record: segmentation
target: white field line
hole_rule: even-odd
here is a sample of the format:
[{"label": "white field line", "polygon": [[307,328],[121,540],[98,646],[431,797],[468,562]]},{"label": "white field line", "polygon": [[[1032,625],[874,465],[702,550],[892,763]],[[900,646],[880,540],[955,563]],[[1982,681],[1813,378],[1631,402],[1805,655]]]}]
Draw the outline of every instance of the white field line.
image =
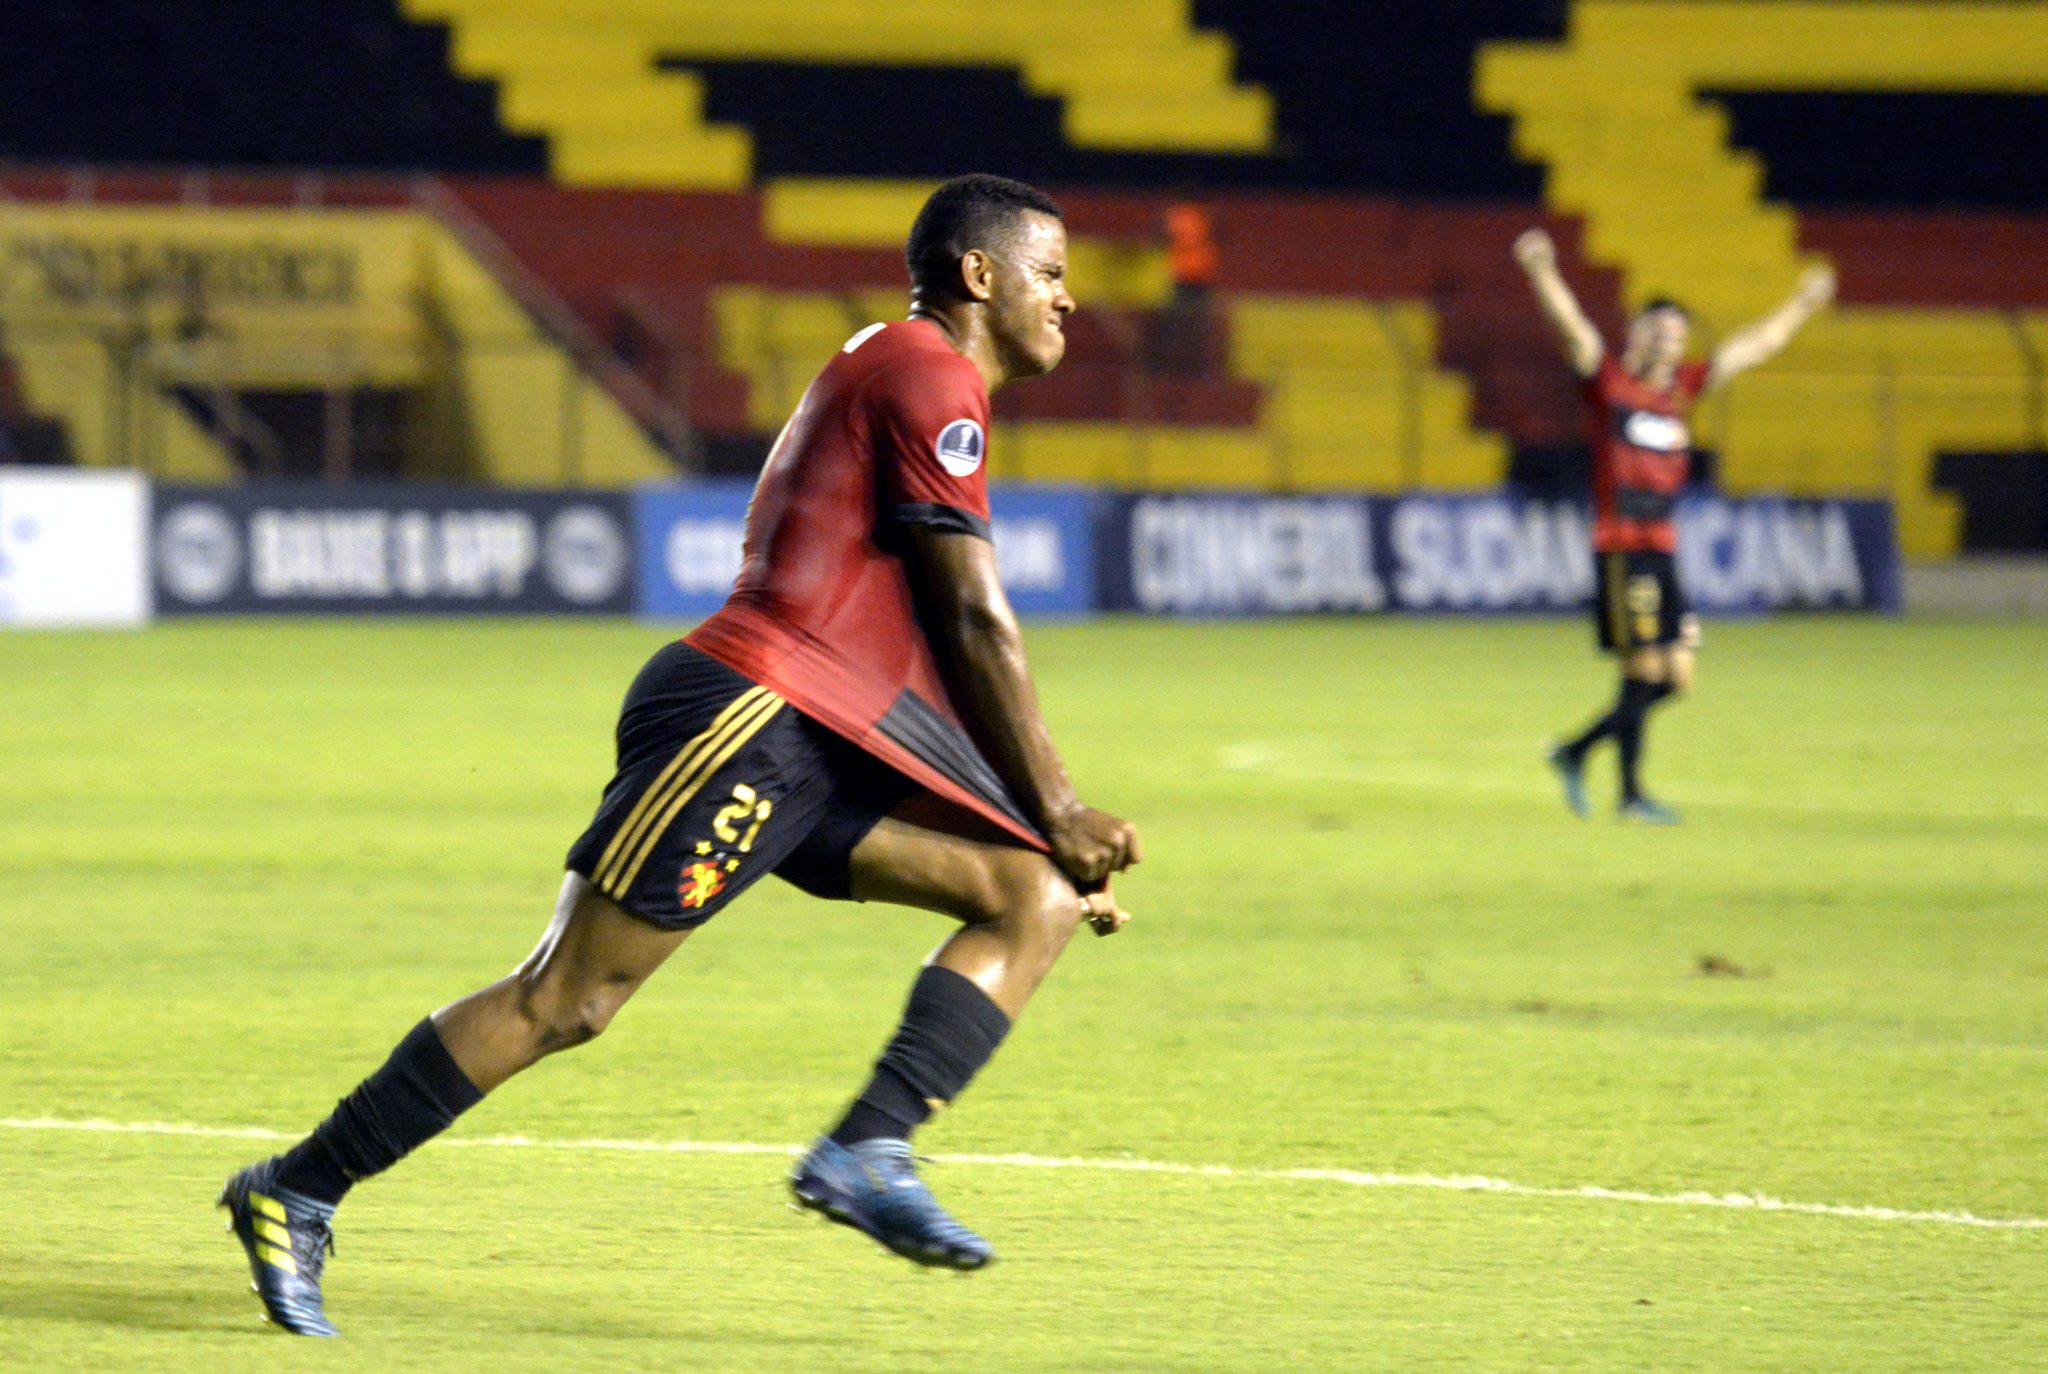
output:
[{"label": "white field line", "polygon": [[[2000,1230],[2048,1230],[2048,1217],[1985,1217],[1966,1212],[1788,1201],[1759,1194],[1688,1192],[1662,1194],[1598,1186],[1541,1186],[1476,1175],[1435,1175],[1318,1168],[1263,1169],[1128,1159],[1061,1158],[1021,1154],[950,1153],[929,1156],[934,1162],[1005,1167],[1121,1172],[1258,1181],[1331,1183],[1355,1187],[1402,1188],[1793,1214],[1874,1221],[1940,1224]],[[537,1139],[520,1136],[444,1137],[434,1147],[496,1148],[691,1154],[796,1156],[803,1147],[757,1143],[599,1139]],[[298,1136],[261,1127],[213,1127],[181,1123],[0,1117],[0,1130],[62,1131],[275,1141],[296,1140]]]},{"label": "white field line", "polygon": [[[1512,750],[1522,763],[1512,777],[1491,770],[1492,760],[1509,751],[1499,748],[1471,749],[1458,759],[1424,760],[1394,756],[1345,759],[1342,745],[1331,741],[1319,746],[1285,746],[1265,741],[1245,741],[1220,748],[1215,766],[1222,772],[1261,775],[1287,780],[1339,783],[1385,791],[1438,792],[1555,798],[1557,787],[1542,771],[1540,746]],[[2036,823],[2048,820],[2048,800],[2032,795],[2010,797],[1991,804],[1916,802],[1874,797],[1786,797],[1739,786],[1688,785],[1684,798],[1701,805],[1770,813],[1853,816],[1900,820],[1975,821]]]}]

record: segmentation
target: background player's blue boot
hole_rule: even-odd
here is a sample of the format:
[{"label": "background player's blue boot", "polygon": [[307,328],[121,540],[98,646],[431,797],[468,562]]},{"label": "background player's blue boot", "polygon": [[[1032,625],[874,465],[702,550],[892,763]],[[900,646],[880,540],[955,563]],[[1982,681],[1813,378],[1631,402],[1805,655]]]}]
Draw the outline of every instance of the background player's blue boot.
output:
[{"label": "background player's blue boot", "polygon": [[1640,796],[1625,800],[1620,804],[1618,813],[1622,819],[1646,824],[1661,825],[1674,825],[1681,821],[1677,811],[1665,804],[1645,796]]},{"label": "background player's blue boot", "polygon": [[949,1216],[914,1172],[910,1143],[901,1139],[875,1139],[844,1147],[828,1138],[821,1138],[793,1170],[790,1185],[798,1203],[842,1224],[859,1229],[897,1253],[920,1264],[969,1270],[982,1267],[994,1259],[992,1246]]},{"label": "background player's blue boot", "polygon": [[1590,811],[1583,780],[1583,760],[1574,757],[1566,746],[1561,744],[1552,747],[1546,754],[1546,760],[1559,777],[1566,803],[1573,813],[1581,818],[1587,817]]},{"label": "background player's blue boot", "polygon": [[295,1334],[330,1337],[340,1334],[324,1315],[320,1279],[326,1257],[334,1251],[330,1224],[334,1208],[275,1185],[276,1158],[247,1167],[227,1181],[217,1202],[230,1213],[229,1227],[245,1249],[267,1320]]}]

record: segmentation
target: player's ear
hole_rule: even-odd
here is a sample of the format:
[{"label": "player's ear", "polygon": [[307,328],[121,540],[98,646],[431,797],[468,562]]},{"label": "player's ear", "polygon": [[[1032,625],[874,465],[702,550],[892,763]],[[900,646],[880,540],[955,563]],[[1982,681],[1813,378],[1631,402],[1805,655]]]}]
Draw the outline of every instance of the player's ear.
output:
[{"label": "player's ear", "polygon": [[969,249],[962,256],[959,266],[962,278],[962,285],[968,299],[976,301],[987,301],[993,296],[994,260],[981,249]]}]

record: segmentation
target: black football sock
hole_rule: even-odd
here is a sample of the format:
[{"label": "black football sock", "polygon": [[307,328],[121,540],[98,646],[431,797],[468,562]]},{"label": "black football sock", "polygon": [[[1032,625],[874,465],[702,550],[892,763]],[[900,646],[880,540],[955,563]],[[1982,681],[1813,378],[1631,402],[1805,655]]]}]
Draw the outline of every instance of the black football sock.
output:
[{"label": "black football sock", "polygon": [[1603,739],[1615,734],[1622,712],[1622,706],[1618,703],[1598,719],[1581,734],[1563,745],[1561,751],[1576,764],[1581,764],[1594,745]]},{"label": "black football sock", "polygon": [[850,1146],[874,1138],[906,1138],[936,1110],[954,1099],[993,1054],[1010,1028],[1010,1020],[973,981],[951,970],[933,966],[920,971],[898,1030],[878,1061],[870,1081],[830,1136],[837,1143]]},{"label": "black football sock", "polygon": [[1618,745],[1622,799],[1624,803],[1639,800],[1642,796],[1638,774],[1648,711],[1673,690],[1668,685],[1625,678],[1616,714],[1621,717],[1614,732]]},{"label": "black football sock", "polygon": [[327,1204],[338,1203],[353,1183],[383,1171],[442,1130],[483,1097],[449,1053],[429,1017],[412,1029],[384,1064],[350,1093],[308,1138],[282,1156],[276,1179],[279,1185]]}]

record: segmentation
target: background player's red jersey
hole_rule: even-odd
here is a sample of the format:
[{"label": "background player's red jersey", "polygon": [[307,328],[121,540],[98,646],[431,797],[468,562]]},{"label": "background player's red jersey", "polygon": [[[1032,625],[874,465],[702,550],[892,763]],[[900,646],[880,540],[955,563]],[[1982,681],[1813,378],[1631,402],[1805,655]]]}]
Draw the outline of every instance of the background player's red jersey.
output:
[{"label": "background player's red jersey", "polygon": [[989,411],[988,392],[976,367],[928,320],[872,326],[853,337],[813,381],[773,447],[748,508],[742,570],[728,603],[688,635],[687,642],[784,697],[792,705],[920,783],[1043,849],[1042,840],[963,730],[916,616],[912,586],[896,537],[910,523],[990,537],[985,457]]},{"label": "background player's red jersey", "polygon": [[1709,378],[1712,365],[1699,359],[1679,365],[1669,386],[1657,387],[1629,373],[1612,355],[1604,355],[1595,374],[1582,384],[1593,457],[1594,547],[1598,552],[1676,551],[1676,531],[1670,514],[1689,474],[1691,445],[1686,418]]}]

